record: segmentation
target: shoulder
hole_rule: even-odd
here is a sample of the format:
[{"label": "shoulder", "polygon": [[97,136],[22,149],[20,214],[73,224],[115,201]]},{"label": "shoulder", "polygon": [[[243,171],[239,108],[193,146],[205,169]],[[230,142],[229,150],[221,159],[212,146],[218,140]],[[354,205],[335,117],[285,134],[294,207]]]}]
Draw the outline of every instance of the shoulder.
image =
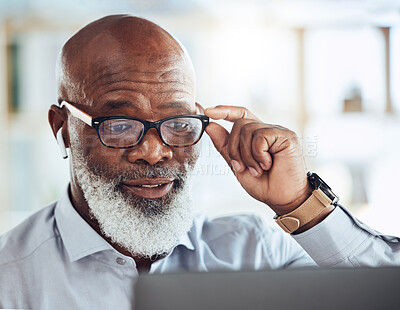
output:
[{"label": "shoulder", "polygon": [[196,255],[200,265],[205,265],[207,270],[218,270],[222,269],[235,270],[250,269],[248,270],[268,269],[282,266],[284,262],[274,254],[273,244],[278,245],[282,243],[281,236],[276,229],[262,220],[259,216],[250,214],[240,214],[209,219],[204,216],[199,216],[195,217],[194,224],[192,229],[189,234],[195,250],[192,255]]},{"label": "shoulder", "polygon": [[56,201],[38,211],[29,217],[17,226],[4,234],[0,238],[0,267],[7,264],[23,259],[29,256],[39,248],[44,245],[50,240],[54,239],[58,236],[58,232],[56,228],[54,216],[54,210],[56,205]]},{"label": "shoulder", "polygon": [[228,265],[232,269],[271,269],[279,268],[291,265],[295,261],[299,261],[304,258],[304,265],[309,263],[309,259],[305,257],[305,253],[290,235],[284,233],[280,228],[266,222],[257,215],[247,214],[226,216],[213,219],[208,219],[204,216],[199,216],[195,218],[193,229],[189,234],[195,248],[209,259],[215,258],[215,261],[222,262],[224,266]]},{"label": "shoulder", "polygon": [[253,214],[237,214],[235,215],[231,215],[210,219],[203,215],[196,216],[195,218],[193,227],[190,233],[193,243],[201,242],[206,243],[210,246],[224,244],[226,245],[231,244],[235,247],[240,246],[248,246],[252,244],[257,247],[269,247],[269,245],[280,241],[282,234],[279,230],[265,222],[265,221],[258,216]]},{"label": "shoulder", "polygon": [[260,233],[265,229],[271,228],[267,226],[259,216],[251,214],[238,214],[236,215],[232,215],[209,219],[204,216],[200,216],[195,219],[196,230],[202,234],[206,238],[210,240],[214,240],[222,237],[228,234],[234,234],[239,233],[243,236],[244,233],[251,234],[256,234]]}]

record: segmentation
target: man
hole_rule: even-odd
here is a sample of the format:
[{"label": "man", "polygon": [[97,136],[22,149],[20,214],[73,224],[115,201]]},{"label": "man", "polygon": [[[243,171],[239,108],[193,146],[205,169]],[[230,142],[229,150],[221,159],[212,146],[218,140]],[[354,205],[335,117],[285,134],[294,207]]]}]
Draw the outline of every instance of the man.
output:
[{"label": "man", "polygon": [[[50,107],[49,122],[60,146],[70,148],[71,182],[64,196],[57,202],[38,212],[0,239],[0,308],[61,309],[131,309],[134,285],[138,272],[206,271],[210,270],[269,269],[318,264],[322,266],[386,265],[400,262],[400,244],[398,238],[381,236],[353,219],[345,210],[335,206],[335,198],[316,175],[307,176],[298,139],[292,131],[282,127],[263,123],[245,108],[221,106],[204,110],[195,100],[195,76],[190,59],[184,49],[169,33],[149,21],[131,16],[119,15],[105,17],[84,27],[64,45],[58,66],[59,105]],[[210,221],[200,216],[194,217],[188,189],[188,178],[199,155],[199,141],[204,130],[232,169],[243,188],[254,198],[266,204],[277,213],[279,225],[292,236],[277,228],[266,226],[254,216],[232,216]],[[234,123],[231,133],[209,119],[224,119]]]}]

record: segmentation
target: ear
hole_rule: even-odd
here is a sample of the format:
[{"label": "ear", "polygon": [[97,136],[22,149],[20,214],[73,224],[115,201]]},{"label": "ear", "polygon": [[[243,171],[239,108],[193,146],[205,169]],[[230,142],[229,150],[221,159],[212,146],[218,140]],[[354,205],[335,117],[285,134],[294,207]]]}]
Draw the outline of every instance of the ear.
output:
[{"label": "ear", "polygon": [[57,134],[60,129],[62,129],[62,135],[64,140],[65,146],[66,147],[68,148],[70,144],[69,137],[67,122],[67,115],[65,109],[62,109],[55,105],[52,105],[50,108],[48,113],[48,117],[49,123],[52,129],[54,137],[58,138],[57,137]]},{"label": "ear", "polygon": [[196,114],[204,114],[204,109],[197,101],[195,104]]}]

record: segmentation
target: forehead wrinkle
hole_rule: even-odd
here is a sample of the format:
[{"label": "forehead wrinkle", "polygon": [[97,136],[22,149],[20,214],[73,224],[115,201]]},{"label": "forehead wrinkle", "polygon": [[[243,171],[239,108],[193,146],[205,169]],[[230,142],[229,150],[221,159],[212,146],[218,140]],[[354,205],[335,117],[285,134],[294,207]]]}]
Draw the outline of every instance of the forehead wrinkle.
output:
[{"label": "forehead wrinkle", "polygon": [[176,75],[170,76],[170,80],[164,80],[149,78],[151,79],[139,77],[125,77],[131,72],[138,72],[139,71],[135,70],[124,72],[108,72],[101,75],[96,73],[97,77],[91,83],[87,83],[87,88],[91,88],[106,87],[112,88],[106,91],[106,93],[114,91],[124,90],[129,91],[129,90],[138,92],[142,91],[146,91],[146,85],[150,85],[154,87],[153,92],[156,93],[167,93],[182,92],[191,95],[187,88],[191,86],[192,84],[186,76],[177,77]]},{"label": "forehead wrinkle", "polygon": [[[108,81],[101,83],[94,83],[87,89],[101,87],[105,88],[102,93],[102,95],[108,94],[112,92],[118,92],[123,91],[141,93],[139,94],[150,92],[156,94],[173,94],[184,93],[191,96],[191,93],[183,87],[176,87],[177,85],[186,86],[186,85],[178,81],[174,82],[148,82],[125,80],[127,81],[123,81],[113,82]],[[172,89],[166,89],[165,84],[171,84]],[[152,89],[146,89],[146,87],[142,87],[140,86],[152,85]]]},{"label": "forehead wrinkle", "polygon": [[[147,83],[151,84],[162,83],[175,83],[184,84],[189,82],[192,80],[186,74],[175,69],[170,70],[166,72],[164,70],[150,71],[143,71],[135,69],[126,69],[126,68],[114,70],[111,71],[109,67],[105,67],[100,70],[96,70],[93,79],[96,81],[106,80],[107,81],[114,81],[114,80],[123,82],[128,81],[134,81],[140,83]],[[135,78],[127,78],[126,75],[138,75],[138,80],[136,81]],[[174,71],[178,71],[177,74],[170,74]]]},{"label": "forehead wrinkle", "polygon": [[160,72],[158,71],[143,71],[138,69],[118,68],[107,66],[103,66],[103,67],[99,69],[95,68],[95,74],[93,75],[95,79],[99,80],[100,79],[108,78],[112,78],[119,75],[135,74],[148,76],[152,75],[156,75]]},{"label": "forehead wrinkle", "polygon": [[124,80],[112,81],[107,80],[100,83],[94,83],[102,86],[112,85],[119,84],[145,84],[154,85],[173,84],[186,85],[186,84],[178,80],[170,81],[141,81],[125,79]]},{"label": "forehead wrinkle", "polygon": [[139,89],[144,89],[148,85],[155,87],[154,92],[157,93],[161,93],[169,91],[180,91],[191,94],[185,89],[193,83],[188,82],[186,77],[180,78],[174,75],[174,79],[166,80],[162,80],[150,78],[143,78],[143,75],[140,73],[141,77],[127,77],[129,74],[129,72],[109,72],[101,75],[97,73],[97,78],[93,79],[93,82],[87,84],[88,89],[89,88],[107,87],[114,88],[106,92],[114,90],[129,90],[128,88],[139,91]]},{"label": "forehead wrinkle", "polygon": [[138,75],[145,80],[150,79],[157,79],[166,80],[177,79],[177,76],[182,76],[186,81],[192,72],[189,69],[185,61],[179,57],[166,51],[164,55],[154,54],[146,55],[134,54],[136,53],[130,54],[130,49],[120,50],[111,55],[108,54],[100,56],[97,60],[91,62],[90,66],[95,78],[101,78],[104,76],[125,75],[129,74]]}]

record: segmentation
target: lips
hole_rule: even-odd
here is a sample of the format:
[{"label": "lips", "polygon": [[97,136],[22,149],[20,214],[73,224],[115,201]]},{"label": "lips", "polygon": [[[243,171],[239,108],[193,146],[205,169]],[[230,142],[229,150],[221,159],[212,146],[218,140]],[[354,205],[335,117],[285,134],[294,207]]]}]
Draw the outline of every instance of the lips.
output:
[{"label": "lips", "polygon": [[166,178],[149,178],[145,179],[140,179],[136,180],[126,181],[121,184],[123,188],[127,190],[136,196],[141,198],[152,199],[160,198],[168,194],[172,188],[174,183],[174,179]]}]

